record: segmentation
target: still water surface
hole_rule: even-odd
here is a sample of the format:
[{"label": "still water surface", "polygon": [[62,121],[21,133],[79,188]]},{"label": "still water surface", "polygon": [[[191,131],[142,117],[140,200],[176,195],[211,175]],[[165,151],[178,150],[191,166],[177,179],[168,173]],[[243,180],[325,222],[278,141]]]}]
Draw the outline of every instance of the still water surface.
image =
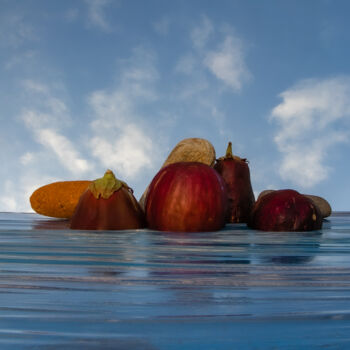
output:
[{"label": "still water surface", "polygon": [[308,233],[275,233],[250,230],[244,224],[228,225],[224,230],[208,233],[175,234],[148,230],[96,232],[68,230],[66,221],[50,219],[34,214],[0,213],[0,349],[192,349],[350,349],[350,213],[336,213],[325,222],[322,230]]}]

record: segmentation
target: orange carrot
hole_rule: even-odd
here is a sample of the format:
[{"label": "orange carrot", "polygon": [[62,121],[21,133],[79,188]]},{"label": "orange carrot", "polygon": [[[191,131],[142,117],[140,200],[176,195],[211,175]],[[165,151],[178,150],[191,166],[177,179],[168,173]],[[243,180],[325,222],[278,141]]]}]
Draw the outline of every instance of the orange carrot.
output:
[{"label": "orange carrot", "polygon": [[81,195],[87,188],[92,181],[63,181],[59,182],[51,183],[41,187],[34,191],[30,198],[30,202],[33,210],[42,215],[58,218],[71,218]]}]

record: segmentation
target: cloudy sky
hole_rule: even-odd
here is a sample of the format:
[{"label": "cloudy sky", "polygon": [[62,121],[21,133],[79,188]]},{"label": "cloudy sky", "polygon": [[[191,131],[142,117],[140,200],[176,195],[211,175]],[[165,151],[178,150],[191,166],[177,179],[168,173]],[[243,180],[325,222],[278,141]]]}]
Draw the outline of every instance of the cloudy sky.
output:
[{"label": "cloudy sky", "polygon": [[350,4],[347,0],[276,1],[210,0],[65,0],[57,1],[35,0],[0,0],[0,162],[0,211],[30,211],[29,196],[36,188],[51,182],[63,180],[96,179],[109,167],[140,196],[176,143],[187,137],[201,137],[213,142],[218,157],[224,155],[228,140],[232,141],[234,153],[249,160],[253,187],[256,194],[265,189],[293,188],[303,193],[320,195],[328,199],[334,210],[350,210],[350,187],[348,183],[350,172],[350,23],[348,19]]}]

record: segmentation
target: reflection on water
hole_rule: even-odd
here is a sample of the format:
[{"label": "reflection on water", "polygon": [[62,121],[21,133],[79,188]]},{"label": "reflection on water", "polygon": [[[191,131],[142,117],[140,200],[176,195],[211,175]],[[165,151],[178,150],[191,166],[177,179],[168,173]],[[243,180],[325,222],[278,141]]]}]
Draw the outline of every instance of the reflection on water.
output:
[{"label": "reflection on water", "polygon": [[313,257],[311,256],[277,256],[275,257],[269,257],[265,259],[266,262],[270,262],[274,264],[280,265],[287,264],[304,264],[309,262],[313,260]]},{"label": "reflection on water", "polygon": [[289,237],[289,234],[284,234],[285,242],[279,240],[279,244],[283,247],[283,255],[273,256],[262,256],[262,263],[269,263],[277,265],[285,265],[302,264],[306,265],[313,261],[318,254],[320,247],[320,242],[322,238],[322,232],[317,232],[309,234],[301,233],[297,233],[294,237]]},{"label": "reflection on water", "polygon": [[67,346],[69,346],[69,350],[157,350],[158,348],[154,346],[149,342],[132,337],[128,339],[108,340],[103,339],[97,340],[81,341],[77,344],[65,343],[65,342],[53,345],[40,345],[35,347],[35,350],[56,350],[67,349]]},{"label": "reflection on water", "polygon": [[34,230],[69,230],[69,220],[67,219],[42,219],[44,220],[37,221],[33,223],[32,228]]}]

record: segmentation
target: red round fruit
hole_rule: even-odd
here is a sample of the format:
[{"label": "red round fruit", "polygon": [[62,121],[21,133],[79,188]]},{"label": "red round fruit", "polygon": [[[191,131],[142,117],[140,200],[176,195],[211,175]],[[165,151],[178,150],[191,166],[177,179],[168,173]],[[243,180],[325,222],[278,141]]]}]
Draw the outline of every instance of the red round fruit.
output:
[{"label": "red round fruit", "polygon": [[227,200],[224,182],[218,173],[212,168],[202,163],[196,162],[177,162],[169,165],[161,169],[154,178],[150,185],[146,200],[145,210],[148,227],[152,229],[164,231],[192,232],[201,231],[214,231],[223,228],[225,224],[225,218],[227,206]]},{"label": "red round fruit", "polygon": [[317,208],[310,199],[296,191],[288,189],[272,192],[260,197],[254,205],[248,225],[252,228],[267,231],[308,231],[320,229],[322,228],[322,216]]}]

